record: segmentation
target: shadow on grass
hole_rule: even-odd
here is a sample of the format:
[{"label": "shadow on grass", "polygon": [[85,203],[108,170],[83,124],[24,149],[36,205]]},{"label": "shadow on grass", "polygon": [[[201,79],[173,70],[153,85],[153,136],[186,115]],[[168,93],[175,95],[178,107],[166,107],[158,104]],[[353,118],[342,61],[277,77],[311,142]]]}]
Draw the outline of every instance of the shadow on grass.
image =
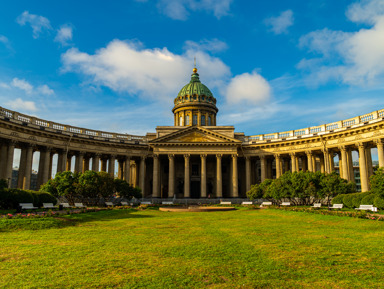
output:
[{"label": "shadow on grass", "polygon": [[4,218],[0,219],[0,232],[19,230],[37,230],[53,228],[62,228],[70,226],[75,226],[81,224],[93,222],[107,222],[115,220],[124,219],[149,218],[154,216],[144,215],[138,211],[133,209],[129,209],[127,210],[110,210],[67,215],[62,215],[53,217],[37,218],[20,218],[8,219]]}]

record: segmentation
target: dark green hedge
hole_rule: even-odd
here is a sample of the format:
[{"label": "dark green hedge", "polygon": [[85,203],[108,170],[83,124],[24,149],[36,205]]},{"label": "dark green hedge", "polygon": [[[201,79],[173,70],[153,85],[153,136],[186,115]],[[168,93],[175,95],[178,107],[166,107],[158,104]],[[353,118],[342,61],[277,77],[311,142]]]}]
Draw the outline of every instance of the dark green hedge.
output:
[{"label": "dark green hedge", "polygon": [[14,189],[4,189],[0,191],[0,207],[3,209],[16,209],[20,203],[33,203],[37,207],[42,207],[42,203],[50,203],[57,204],[57,199],[49,193],[44,192],[40,192],[28,190]]}]

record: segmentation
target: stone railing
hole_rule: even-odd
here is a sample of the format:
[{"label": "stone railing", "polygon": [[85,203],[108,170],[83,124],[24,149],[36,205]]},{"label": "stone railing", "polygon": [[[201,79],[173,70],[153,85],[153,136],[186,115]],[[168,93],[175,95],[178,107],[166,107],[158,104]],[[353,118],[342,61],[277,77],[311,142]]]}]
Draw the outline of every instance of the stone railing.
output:
[{"label": "stone railing", "polygon": [[311,137],[317,135],[321,135],[329,133],[341,131],[346,129],[358,127],[367,124],[383,120],[384,118],[384,109],[376,111],[364,115],[340,121],[307,128],[276,133],[264,134],[249,136],[245,137],[244,143],[250,143],[248,144],[275,141],[279,141],[295,139],[300,138]]},{"label": "stone railing", "polygon": [[41,119],[23,114],[0,107],[0,118],[8,120],[28,126],[46,130],[49,131],[64,133],[70,135],[100,140],[113,140],[119,142],[124,142],[138,144],[146,144],[147,140],[145,136],[141,136],[100,131],[77,127],[58,123]]}]

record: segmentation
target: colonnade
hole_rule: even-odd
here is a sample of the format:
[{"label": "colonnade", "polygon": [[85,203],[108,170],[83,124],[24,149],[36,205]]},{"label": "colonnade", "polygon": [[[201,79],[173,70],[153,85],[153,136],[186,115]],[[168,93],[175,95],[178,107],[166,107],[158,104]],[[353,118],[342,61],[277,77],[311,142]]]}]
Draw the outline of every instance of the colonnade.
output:
[{"label": "colonnade", "polygon": [[[223,197],[223,160],[224,156],[229,170],[226,174],[227,178],[224,185],[229,184],[229,197],[235,198],[241,196],[250,189],[251,185],[269,178],[279,177],[285,172],[289,170],[293,172],[301,170],[306,171],[320,171],[328,174],[335,170],[334,157],[338,155],[340,176],[349,181],[355,181],[352,156],[352,152],[356,151],[359,156],[359,165],[361,188],[363,192],[369,190],[369,178],[373,173],[371,148],[376,146],[378,153],[379,166],[384,167],[384,143],[381,138],[374,141],[357,143],[322,149],[288,152],[278,152],[274,153],[263,151],[254,154],[252,149],[247,149],[244,154],[205,154],[160,154],[134,156],[130,155],[89,153],[91,152],[57,149],[52,147],[35,145],[30,143],[22,143],[4,139],[0,144],[0,179],[12,180],[13,161],[15,148],[21,149],[18,181],[17,188],[30,189],[33,157],[34,152],[40,151],[38,175],[38,187],[49,180],[52,174],[53,156],[57,153],[57,172],[71,170],[73,158],[75,156],[74,171],[81,172],[88,170],[107,172],[114,176],[116,159],[118,168],[117,177],[141,188],[145,196],[149,195],[152,190],[152,197],[161,197],[160,162],[159,158],[167,158],[168,170],[168,197],[172,198],[176,192],[177,188],[175,176],[177,172],[175,159],[183,160],[184,167],[183,192],[183,198],[191,198],[191,157],[199,158],[200,169],[200,198],[208,198],[207,183],[207,156],[211,163],[215,158],[215,163],[211,168],[215,171],[214,186],[214,195],[218,198]],[[147,162],[148,158],[153,166],[152,171],[147,171]],[[239,192],[239,184],[244,178],[241,192]]]}]

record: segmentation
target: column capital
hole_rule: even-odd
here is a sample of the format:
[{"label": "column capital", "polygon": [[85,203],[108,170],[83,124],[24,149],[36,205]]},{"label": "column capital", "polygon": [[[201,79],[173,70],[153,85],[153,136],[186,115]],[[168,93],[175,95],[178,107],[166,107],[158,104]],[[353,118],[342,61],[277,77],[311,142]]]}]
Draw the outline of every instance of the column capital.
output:
[{"label": "column capital", "polygon": [[382,139],[375,139],[374,142],[376,145],[383,145],[384,144],[384,140]]},{"label": "column capital", "polygon": [[233,159],[238,157],[238,154],[232,154],[231,156]]},{"label": "column capital", "polygon": [[216,154],[216,158],[220,158],[221,159],[223,155],[221,154]]},{"label": "column capital", "polygon": [[312,156],[313,154],[313,152],[311,151],[305,151],[305,154],[308,156]]},{"label": "column capital", "polygon": [[144,161],[146,161],[144,160],[148,157],[146,156],[140,156],[141,160]]},{"label": "column capital", "polygon": [[168,154],[168,159],[170,160],[174,159],[175,155],[173,154]]},{"label": "column capital", "polygon": [[190,154],[184,154],[184,158],[187,159],[191,158],[190,157]]},{"label": "column capital", "polygon": [[154,154],[152,155],[153,159],[158,159],[159,158],[159,154]]},{"label": "column capital", "polygon": [[296,152],[292,152],[288,154],[292,157],[295,157],[296,156]]},{"label": "column capital", "polygon": [[99,157],[99,158],[103,155],[100,153],[95,153],[94,155],[95,157]]},{"label": "column capital", "polygon": [[280,157],[280,154],[274,154],[274,156],[276,159],[280,159],[281,155]]},{"label": "column capital", "polygon": [[263,160],[267,157],[265,155],[261,155],[259,156],[260,160]]},{"label": "column capital", "polygon": [[243,157],[247,160],[250,160],[251,157],[247,155]]},{"label": "column capital", "polygon": [[109,157],[112,158],[116,158],[118,156],[115,154],[110,154]]},{"label": "column capital", "polygon": [[207,156],[207,154],[202,154],[199,156],[203,159],[204,157],[204,160]]},{"label": "column capital", "polygon": [[357,143],[355,145],[360,149],[361,148],[365,148],[366,146],[366,144],[362,142]]},{"label": "column capital", "polygon": [[347,150],[347,149],[345,145],[341,145],[343,146],[339,146],[338,148],[340,151],[344,151],[345,153]]},{"label": "column capital", "polygon": [[79,155],[83,156],[87,153],[84,151],[78,151],[77,155]]}]

